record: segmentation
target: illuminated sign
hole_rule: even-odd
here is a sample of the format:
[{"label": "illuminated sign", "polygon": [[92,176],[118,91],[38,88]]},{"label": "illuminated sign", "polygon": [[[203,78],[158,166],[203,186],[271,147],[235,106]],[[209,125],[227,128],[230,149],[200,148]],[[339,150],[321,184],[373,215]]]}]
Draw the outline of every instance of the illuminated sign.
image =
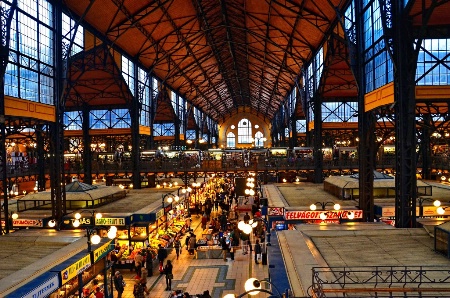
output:
[{"label": "illuminated sign", "polygon": [[96,218],[95,221],[95,225],[112,226],[124,226],[125,224],[125,218],[105,218],[101,217],[103,218]]},{"label": "illuminated sign", "polygon": [[159,219],[164,216],[164,209],[160,209],[156,214],[156,219]]},{"label": "illuminated sign", "polygon": [[286,211],[284,216],[285,220],[306,220],[317,219],[321,221],[320,214],[326,213],[326,219],[348,219],[348,212],[353,212],[354,216],[354,219],[363,219],[363,214],[362,210],[340,210],[338,211]]},{"label": "illuminated sign", "polygon": [[381,217],[395,217],[395,207],[382,207],[382,212]]},{"label": "illuminated sign", "polygon": [[40,219],[25,219],[19,218],[21,219],[13,219],[12,224],[13,222],[13,226],[18,227],[43,227],[43,221]]},{"label": "illuminated sign", "polygon": [[62,284],[64,284],[91,266],[91,261],[90,254],[88,254],[82,258],[62,271],[61,272]]},{"label": "illuminated sign", "polygon": [[94,253],[94,263],[95,263],[102,258],[115,247],[113,246],[112,241],[114,240],[112,240],[107,243],[98,248],[99,249],[94,250],[93,255]]},{"label": "illuminated sign", "polygon": [[268,207],[268,215],[271,216],[283,216],[284,214],[284,208],[282,207]]}]

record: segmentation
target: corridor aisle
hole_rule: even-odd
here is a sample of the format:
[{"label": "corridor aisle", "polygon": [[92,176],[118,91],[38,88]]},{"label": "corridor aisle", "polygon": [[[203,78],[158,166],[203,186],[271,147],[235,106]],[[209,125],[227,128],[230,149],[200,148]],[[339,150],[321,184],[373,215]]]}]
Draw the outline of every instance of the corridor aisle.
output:
[{"label": "corridor aisle", "polygon": [[[244,293],[244,283],[248,278],[253,277],[260,279],[266,278],[268,270],[267,265],[255,264],[253,254],[243,255],[242,250],[238,250],[235,254],[234,262],[229,259],[225,263],[222,258],[218,259],[195,259],[195,255],[190,255],[184,246],[184,236],[181,240],[183,247],[179,260],[176,260],[176,255],[174,249],[169,249],[169,255],[167,259],[172,260],[174,278],[172,281],[172,290],[179,290],[192,294],[202,294],[204,290],[209,290],[210,294],[213,298],[220,298],[229,293],[233,293],[237,295]],[[147,286],[151,291],[149,297],[154,298],[164,298],[168,297],[170,292],[165,290],[166,287],[164,275],[159,274],[157,267],[154,267],[153,275],[148,277],[147,282]],[[123,271],[122,273],[127,284],[122,298],[133,298],[134,273],[129,271]],[[193,228],[198,240],[202,233],[200,218],[193,216],[192,228]],[[266,297],[264,294],[260,294],[252,297]],[[114,297],[117,297],[117,292],[114,290]]]}]

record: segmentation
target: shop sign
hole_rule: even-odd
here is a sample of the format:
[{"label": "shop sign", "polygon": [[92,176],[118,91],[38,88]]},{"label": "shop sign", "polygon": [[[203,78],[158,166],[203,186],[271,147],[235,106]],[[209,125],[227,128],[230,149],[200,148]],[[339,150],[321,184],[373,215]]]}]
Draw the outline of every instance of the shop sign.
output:
[{"label": "shop sign", "polygon": [[164,208],[164,210],[166,214],[170,212],[169,211],[173,210],[172,209],[172,204],[169,205]]},{"label": "shop sign", "polygon": [[156,219],[159,219],[164,216],[165,212],[164,214],[164,209],[160,209],[156,214]]},{"label": "shop sign", "polygon": [[[433,206],[423,206],[423,216],[438,216],[439,214],[437,212],[437,208]],[[416,207],[416,215],[418,216],[420,213],[420,207]]]},{"label": "shop sign", "polygon": [[282,207],[268,207],[268,215],[271,216],[283,216],[284,214],[284,208]]},{"label": "shop sign", "polygon": [[[93,217],[83,217],[79,219],[80,225],[80,227],[83,227],[88,226],[92,227],[94,220],[93,222]],[[75,218],[65,218],[63,221],[63,227],[68,229],[73,228],[73,223],[75,220]]]},{"label": "shop sign", "polygon": [[105,218],[101,217],[103,218],[96,218],[95,221],[95,225],[112,226],[124,226],[125,224],[125,218]]},{"label": "shop sign", "polygon": [[334,218],[348,219],[348,212],[353,212],[354,214],[354,219],[359,219],[363,218],[363,214],[362,210],[341,210],[339,211],[286,211],[285,214],[285,219],[288,220],[302,220],[321,219],[320,216],[321,213],[326,213],[327,215],[326,219],[336,219]]},{"label": "shop sign", "polygon": [[97,249],[93,251],[94,257],[94,263],[95,263],[102,258],[108,254],[114,247],[112,243],[113,240],[110,240],[109,242],[103,245]]},{"label": "shop sign", "polygon": [[13,219],[13,226],[18,227],[43,227],[43,222],[41,219],[35,220],[37,219],[23,219],[19,218],[21,219]]},{"label": "shop sign", "polygon": [[87,255],[68,267],[62,271],[61,270],[62,283],[63,285],[70,280],[91,266],[91,261],[90,254]]},{"label": "shop sign", "polygon": [[395,217],[395,207],[382,207],[382,212],[381,217]]},{"label": "shop sign", "polygon": [[54,277],[48,280],[34,289],[28,293],[20,297],[25,298],[41,298],[47,297],[52,293],[56,291],[59,287],[59,279],[57,275],[54,276]]}]

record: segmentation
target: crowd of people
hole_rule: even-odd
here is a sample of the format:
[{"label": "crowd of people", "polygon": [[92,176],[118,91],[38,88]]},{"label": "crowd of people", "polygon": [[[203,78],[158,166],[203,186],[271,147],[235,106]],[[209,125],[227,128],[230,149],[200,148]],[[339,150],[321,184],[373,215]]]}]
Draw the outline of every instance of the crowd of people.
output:
[{"label": "crowd of people", "polygon": [[[184,241],[182,242],[181,235],[176,236],[171,244],[170,249],[174,249],[177,261],[184,250],[183,244],[189,256],[194,254],[199,245],[217,245],[221,247],[224,261],[233,260],[237,249],[242,247],[242,254],[248,254],[254,252],[254,260],[257,265],[261,260],[261,256],[265,251],[265,225],[257,221],[258,225],[253,229],[253,233],[255,241],[253,245],[250,241],[250,235],[244,233],[238,229],[237,221],[239,216],[237,210],[238,205],[252,203],[251,215],[247,211],[243,218],[244,222],[248,223],[252,217],[260,216],[257,196],[251,198],[251,202],[239,202],[231,180],[224,179],[221,183],[204,187],[199,191],[201,204],[196,207],[201,213],[200,225],[203,231],[208,229],[208,234],[213,236],[209,239],[199,239],[191,228],[187,227]],[[207,289],[201,294],[192,295],[187,292],[172,289],[172,282],[174,269],[172,261],[168,259],[168,249],[159,245],[156,257],[159,264],[159,273],[164,276],[165,290],[170,292],[169,297],[198,298],[207,298],[211,297]],[[147,284],[148,270],[152,270],[153,263],[147,263],[141,254],[135,254],[134,263],[136,276],[133,292],[135,298],[143,298],[151,293]],[[121,298],[125,288],[125,284],[122,274],[118,271],[114,271],[114,286],[117,292],[117,297]]]}]

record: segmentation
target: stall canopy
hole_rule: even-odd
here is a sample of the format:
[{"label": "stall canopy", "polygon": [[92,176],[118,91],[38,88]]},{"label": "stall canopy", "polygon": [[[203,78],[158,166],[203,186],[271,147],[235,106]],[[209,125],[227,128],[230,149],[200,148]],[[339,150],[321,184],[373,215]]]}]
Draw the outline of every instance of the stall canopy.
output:
[{"label": "stall canopy", "polygon": [[[343,176],[331,176],[325,179],[324,184],[324,190],[342,199],[354,199],[359,197],[359,177],[358,173],[353,175]],[[386,198],[395,196],[395,178],[380,172],[374,171],[374,183],[373,181],[374,196],[379,197]],[[428,196],[432,195],[432,186],[418,179],[417,184],[417,194],[420,195]]]},{"label": "stall canopy", "polygon": [[[126,196],[126,191],[116,186],[91,185],[77,181],[73,181],[73,182],[65,186],[66,194],[66,209],[83,209],[97,207],[122,198]],[[30,193],[17,201],[17,207],[18,211],[23,211],[31,209],[46,209],[51,208],[51,193],[47,191],[42,192]]]}]

